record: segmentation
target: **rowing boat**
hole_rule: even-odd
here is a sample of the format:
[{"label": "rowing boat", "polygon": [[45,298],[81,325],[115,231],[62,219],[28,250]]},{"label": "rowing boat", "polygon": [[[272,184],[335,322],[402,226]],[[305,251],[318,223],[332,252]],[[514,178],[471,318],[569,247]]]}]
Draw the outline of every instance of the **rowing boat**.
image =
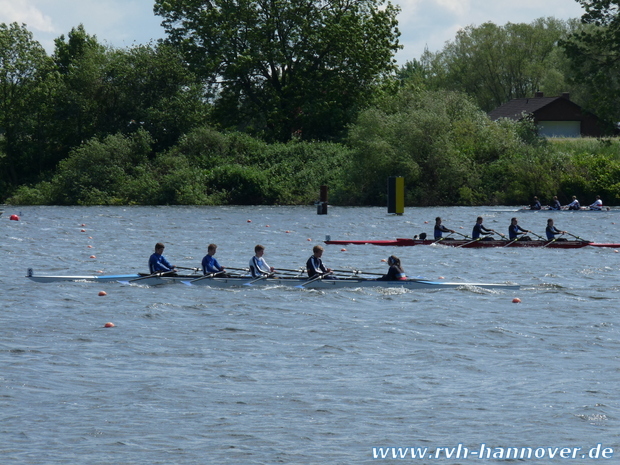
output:
[{"label": "rowing boat", "polygon": [[488,240],[460,239],[451,239],[447,238],[439,241],[426,239],[425,240],[404,238],[398,238],[394,240],[329,240],[323,241],[329,245],[362,245],[393,246],[399,247],[404,246],[429,245],[447,246],[467,248],[488,248],[509,247],[513,248],[517,247],[526,248],[540,247],[562,249],[571,249],[580,248],[588,246],[593,247],[603,247],[620,248],[620,243],[596,243],[584,240],[560,241],[530,240],[532,241]]},{"label": "rowing boat", "polygon": [[[521,287],[515,284],[503,283],[468,283],[433,281],[422,279],[412,279],[396,281],[382,281],[374,279],[357,278],[320,279],[312,281],[305,277],[292,277],[268,278],[257,280],[249,276],[231,277],[217,277],[201,279],[195,275],[183,276],[171,276],[157,277],[134,275],[73,276],[36,276],[29,271],[27,278],[35,282],[43,283],[62,282],[87,282],[108,283],[115,282],[145,285],[149,286],[182,282],[186,284],[219,288],[229,288],[253,286],[292,287],[314,289],[367,288],[372,287],[416,289],[439,289],[478,288],[504,290],[517,290]],[[138,278],[138,281],[131,281]]]},{"label": "rowing boat", "polygon": [[566,209],[556,210],[548,208],[543,208],[539,210],[527,208],[522,208],[515,211],[519,213],[534,212],[543,212],[547,213],[558,212],[575,212],[577,213],[582,212],[601,213],[620,212],[620,209],[614,208],[613,210],[609,207],[604,207],[601,209],[591,209],[587,207],[583,207],[577,210],[572,210]]}]

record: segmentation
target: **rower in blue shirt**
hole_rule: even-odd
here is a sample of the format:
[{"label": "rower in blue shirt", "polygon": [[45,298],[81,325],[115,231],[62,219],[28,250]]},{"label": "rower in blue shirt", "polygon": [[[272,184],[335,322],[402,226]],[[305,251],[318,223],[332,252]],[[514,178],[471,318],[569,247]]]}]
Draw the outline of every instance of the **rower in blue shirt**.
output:
[{"label": "rower in blue shirt", "polygon": [[554,225],[554,220],[552,219],[548,219],[547,221],[546,232],[547,239],[551,241],[558,241],[567,240],[564,238],[555,238],[556,235],[562,235],[566,233],[566,231],[561,231],[557,229]]},{"label": "rower in blue shirt", "polygon": [[[226,269],[220,265],[213,255],[215,254],[217,249],[217,245],[212,243],[208,247],[208,253],[203,258],[202,262],[203,274],[205,275],[213,273],[218,273],[223,272]],[[218,277],[224,275],[221,273]]]},{"label": "rower in blue shirt", "polygon": [[533,202],[530,206],[530,209],[533,210],[541,210],[542,208],[541,204],[537,196],[534,196]]},{"label": "rower in blue shirt", "polygon": [[309,278],[313,278],[319,275],[325,275],[332,272],[332,270],[324,265],[321,258],[324,251],[323,247],[319,245],[313,246],[313,254],[307,261],[306,265],[307,273]]},{"label": "rower in blue shirt", "polygon": [[554,196],[553,198],[553,202],[549,209],[552,210],[561,210],[561,204],[557,196]]},{"label": "rower in blue shirt", "polygon": [[[443,225],[442,226],[442,221],[440,217],[436,217],[436,222],[434,228],[434,236],[435,240],[439,240],[443,238],[443,232],[455,233],[455,231],[447,228]],[[448,239],[453,239],[451,238],[445,238]]]},{"label": "rower in blue shirt", "polygon": [[176,272],[175,266],[171,265],[162,254],[165,248],[164,243],[157,243],[155,246],[155,252],[150,256],[148,264],[149,264],[149,269],[151,274],[162,272]]},{"label": "rower in blue shirt", "polygon": [[479,239],[483,236],[482,240],[493,240],[491,236],[496,231],[487,228],[482,225],[483,219],[481,216],[479,216],[473,228],[472,233],[472,239]]},{"label": "rower in blue shirt", "polygon": [[377,279],[383,281],[391,281],[406,280],[407,278],[405,273],[401,265],[400,259],[392,254],[388,259],[387,262],[390,267],[387,274]]},{"label": "rower in blue shirt", "polygon": [[521,228],[518,224],[517,218],[512,218],[511,223],[508,229],[509,235],[509,239],[512,241],[518,240],[522,240],[527,241],[532,239],[524,234],[531,232],[531,231]]}]

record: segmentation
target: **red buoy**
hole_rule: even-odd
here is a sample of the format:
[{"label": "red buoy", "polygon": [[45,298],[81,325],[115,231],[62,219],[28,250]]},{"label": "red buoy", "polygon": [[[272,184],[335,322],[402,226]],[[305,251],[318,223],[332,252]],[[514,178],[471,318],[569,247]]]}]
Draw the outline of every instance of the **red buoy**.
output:
[{"label": "red buoy", "polygon": [[521,299],[517,298],[513,298],[512,302],[515,303],[521,303]]},{"label": "red buoy", "polygon": [[19,221],[20,219],[18,215],[12,214],[9,219],[13,221]]},{"label": "red buoy", "polygon": [[107,328],[115,327],[115,326],[112,322],[108,322],[106,323],[105,323],[104,327]]},{"label": "red buoy", "polygon": [[98,296],[105,296],[108,294],[104,291],[100,291],[98,294]]},{"label": "red buoy", "polygon": [[88,258],[95,259],[96,259],[96,256],[94,255],[92,255]]}]

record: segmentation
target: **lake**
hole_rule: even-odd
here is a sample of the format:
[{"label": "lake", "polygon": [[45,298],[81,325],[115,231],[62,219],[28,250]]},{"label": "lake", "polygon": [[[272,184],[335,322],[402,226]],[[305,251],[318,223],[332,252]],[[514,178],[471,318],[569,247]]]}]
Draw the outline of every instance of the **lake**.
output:
[{"label": "lake", "polygon": [[[330,235],[332,239],[392,239],[432,231],[435,217],[462,234],[469,234],[478,214],[484,217],[484,225],[506,234],[510,218],[518,215],[520,225],[541,235],[551,214],[558,228],[597,242],[620,242],[620,213],[516,213],[505,207],[407,208],[403,216],[387,215],[387,209],[330,207],[327,215],[317,215],[315,207],[7,207],[0,221],[2,323],[0,327],[0,455],[7,464],[363,464],[387,461],[373,458],[373,453],[392,458],[396,448],[426,447],[436,463],[469,464],[479,450],[492,450],[491,463],[504,462],[502,448],[532,449],[535,456],[524,463],[557,463],[554,448],[579,448],[577,458],[611,449],[615,456],[601,461],[616,464],[620,453],[620,319],[618,315],[620,253],[614,248],[550,249],[469,249],[434,246],[401,247],[325,246],[324,263],[333,269],[354,268],[376,273],[387,272],[385,260],[391,253],[400,257],[407,274],[435,280],[521,284],[519,291],[495,291],[472,288],[423,291],[378,288],[321,291],[284,288],[215,289],[180,284],[154,287],[113,283],[33,283],[24,277],[29,266],[38,274],[84,275],[144,272],[156,241],[166,243],[165,257],[178,266],[198,266],[210,242],[218,245],[216,257],[224,266],[245,268],[259,243],[266,247],[265,259],[272,267],[294,269],[304,265],[314,247]],[[460,444],[471,453],[469,457],[445,456]],[[410,463],[427,463],[400,449]],[[10,214],[19,214],[21,221],[9,221]]]}]

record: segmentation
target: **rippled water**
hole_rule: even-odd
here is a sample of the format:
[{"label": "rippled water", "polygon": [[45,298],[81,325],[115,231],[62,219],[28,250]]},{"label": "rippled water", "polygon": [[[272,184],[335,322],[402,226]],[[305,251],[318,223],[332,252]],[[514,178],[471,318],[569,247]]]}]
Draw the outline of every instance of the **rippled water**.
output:
[{"label": "rippled water", "polygon": [[[620,347],[618,307],[620,254],[614,249],[464,249],[429,247],[326,246],[324,261],[332,268],[352,267],[382,273],[388,268],[381,260],[394,253],[400,257],[408,275],[453,281],[515,282],[524,286],[521,290],[496,292],[471,289],[428,291],[381,289],[322,291],[278,288],[215,289],[174,285],[157,287],[78,283],[37,284],[23,278],[29,266],[38,274],[132,273],[144,270],[155,241],[166,242],[166,258],[179,265],[197,267],[210,242],[218,243],[217,257],[223,265],[245,268],[257,242],[266,246],[265,260],[277,269],[303,266],[313,246],[325,238],[389,239],[431,232],[435,216],[441,215],[447,226],[469,235],[477,215],[483,214],[487,226],[505,232],[513,212],[490,208],[447,208],[407,209],[404,216],[388,216],[384,208],[331,208],[327,216],[317,216],[314,207],[8,207],[0,220],[0,301],[3,309],[0,330],[0,456],[5,464],[174,464],[371,463],[373,446],[480,447],[592,447],[602,443],[620,457]],[[557,227],[598,242],[620,242],[620,213],[554,213]],[[520,225],[543,234],[547,216],[543,213],[520,214]],[[13,212],[22,216],[19,222],[7,219]],[[446,463],[468,463],[472,460],[442,460]]]}]

